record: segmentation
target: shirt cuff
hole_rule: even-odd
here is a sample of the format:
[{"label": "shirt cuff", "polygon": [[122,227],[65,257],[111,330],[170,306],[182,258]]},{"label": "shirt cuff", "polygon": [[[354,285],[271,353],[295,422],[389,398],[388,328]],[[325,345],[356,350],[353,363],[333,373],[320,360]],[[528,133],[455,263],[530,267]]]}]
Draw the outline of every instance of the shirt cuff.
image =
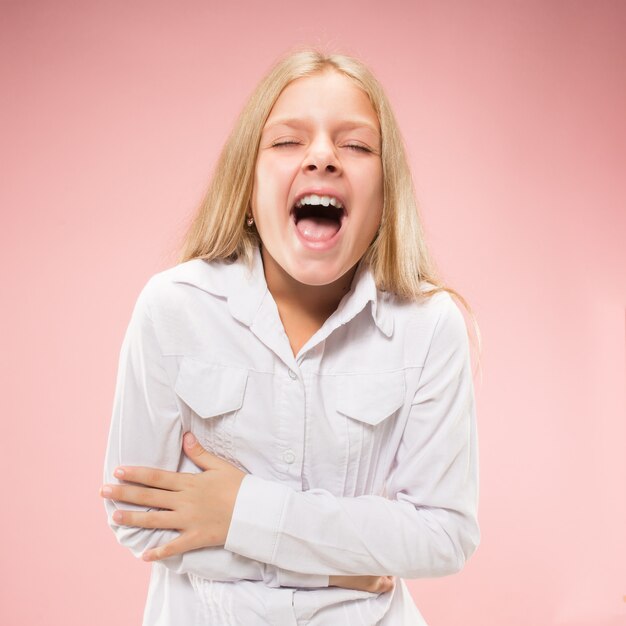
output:
[{"label": "shirt cuff", "polygon": [[287,486],[279,483],[267,480],[251,474],[246,474],[241,483],[237,496],[229,529],[224,546],[227,550],[271,565],[276,549],[283,515],[292,490]]},{"label": "shirt cuff", "polygon": [[[240,485],[231,521],[224,548],[234,553],[266,563],[271,564],[279,537],[283,514],[292,491],[289,487],[276,482],[266,480],[248,473]],[[276,584],[281,587],[313,588],[329,586],[329,575],[302,573],[276,568]]]},{"label": "shirt cuff", "polygon": [[277,569],[277,580],[280,587],[312,588],[325,587],[329,587],[329,576],[327,575],[301,573],[283,569]]}]

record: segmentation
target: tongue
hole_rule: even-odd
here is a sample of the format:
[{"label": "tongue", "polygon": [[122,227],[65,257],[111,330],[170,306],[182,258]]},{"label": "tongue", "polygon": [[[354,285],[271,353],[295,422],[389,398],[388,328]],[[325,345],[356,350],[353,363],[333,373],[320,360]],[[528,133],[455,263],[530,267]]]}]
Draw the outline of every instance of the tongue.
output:
[{"label": "tongue", "polygon": [[318,217],[308,217],[300,219],[297,223],[296,227],[302,236],[306,239],[313,241],[324,241],[332,238],[339,229],[340,225],[336,220],[328,218]]}]

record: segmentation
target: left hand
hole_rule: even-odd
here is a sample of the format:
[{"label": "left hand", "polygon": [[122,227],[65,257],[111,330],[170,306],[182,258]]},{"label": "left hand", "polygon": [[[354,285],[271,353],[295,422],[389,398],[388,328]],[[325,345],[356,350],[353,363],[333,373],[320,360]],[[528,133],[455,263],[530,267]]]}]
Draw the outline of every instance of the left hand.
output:
[{"label": "left hand", "polygon": [[[116,511],[112,517],[117,524],[144,528],[177,529],[182,534],[169,543],[145,552],[141,559],[148,561],[159,560],[202,547],[223,546],[226,540],[238,491],[246,473],[225,460],[205,450],[188,432],[184,438],[184,450],[194,463],[205,471],[198,473],[175,472],[145,467],[129,467],[117,468],[115,474],[119,479],[140,485],[104,485],[99,494],[108,499],[154,508],[166,509],[162,511]],[[118,470],[123,470],[123,475],[118,474]]]}]

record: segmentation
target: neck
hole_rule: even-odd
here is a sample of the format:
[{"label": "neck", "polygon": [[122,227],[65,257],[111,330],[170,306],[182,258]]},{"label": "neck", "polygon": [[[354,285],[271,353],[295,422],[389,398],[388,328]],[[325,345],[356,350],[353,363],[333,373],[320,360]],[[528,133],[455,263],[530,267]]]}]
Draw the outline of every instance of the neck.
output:
[{"label": "neck", "polygon": [[293,353],[296,358],[301,349],[314,334],[318,331],[337,308],[341,300],[349,291],[358,263],[337,280],[330,284],[317,286],[304,284],[296,280],[281,267],[261,245],[261,252],[266,283],[271,294],[277,306],[278,312]]},{"label": "neck", "polygon": [[272,295],[282,317],[285,312],[298,315],[305,319],[316,320],[320,326],[337,308],[341,300],[350,289],[353,278],[357,268],[357,264],[337,280],[327,285],[307,285],[299,282],[286,272],[269,254],[262,246],[261,248],[265,277],[268,289]]}]

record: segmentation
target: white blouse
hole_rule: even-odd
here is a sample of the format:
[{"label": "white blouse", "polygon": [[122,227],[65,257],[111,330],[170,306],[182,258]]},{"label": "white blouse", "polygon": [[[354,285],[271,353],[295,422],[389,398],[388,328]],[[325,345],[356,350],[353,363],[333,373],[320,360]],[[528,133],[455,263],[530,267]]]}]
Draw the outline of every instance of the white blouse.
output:
[{"label": "white blouse", "polygon": [[[478,476],[476,419],[468,337],[463,316],[451,297],[444,291],[421,303],[406,303],[377,290],[370,271],[360,264],[350,290],[324,324],[294,356],[264,276],[261,255],[257,249],[251,273],[242,261],[230,264],[193,259],[152,276],[139,295],[122,347],[104,470],[104,483],[116,483],[113,471],[119,465],[147,466],[182,472],[202,472],[182,451],[182,435],[190,429],[205,448],[247,471],[239,490],[225,546],[199,549],[153,563],[143,626],[246,626],[425,625],[402,579],[442,576],[458,572],[478,546],[480,535],[477,520]],[[108,522],[118,541],[139,558],[145,550],[170,542],[179,531],[119,526],[111,519],[114,510],[150,510],[140,506],[104,499]],[[380,594],[327,586],[330,575],[396,575],[394,590]]]}]

